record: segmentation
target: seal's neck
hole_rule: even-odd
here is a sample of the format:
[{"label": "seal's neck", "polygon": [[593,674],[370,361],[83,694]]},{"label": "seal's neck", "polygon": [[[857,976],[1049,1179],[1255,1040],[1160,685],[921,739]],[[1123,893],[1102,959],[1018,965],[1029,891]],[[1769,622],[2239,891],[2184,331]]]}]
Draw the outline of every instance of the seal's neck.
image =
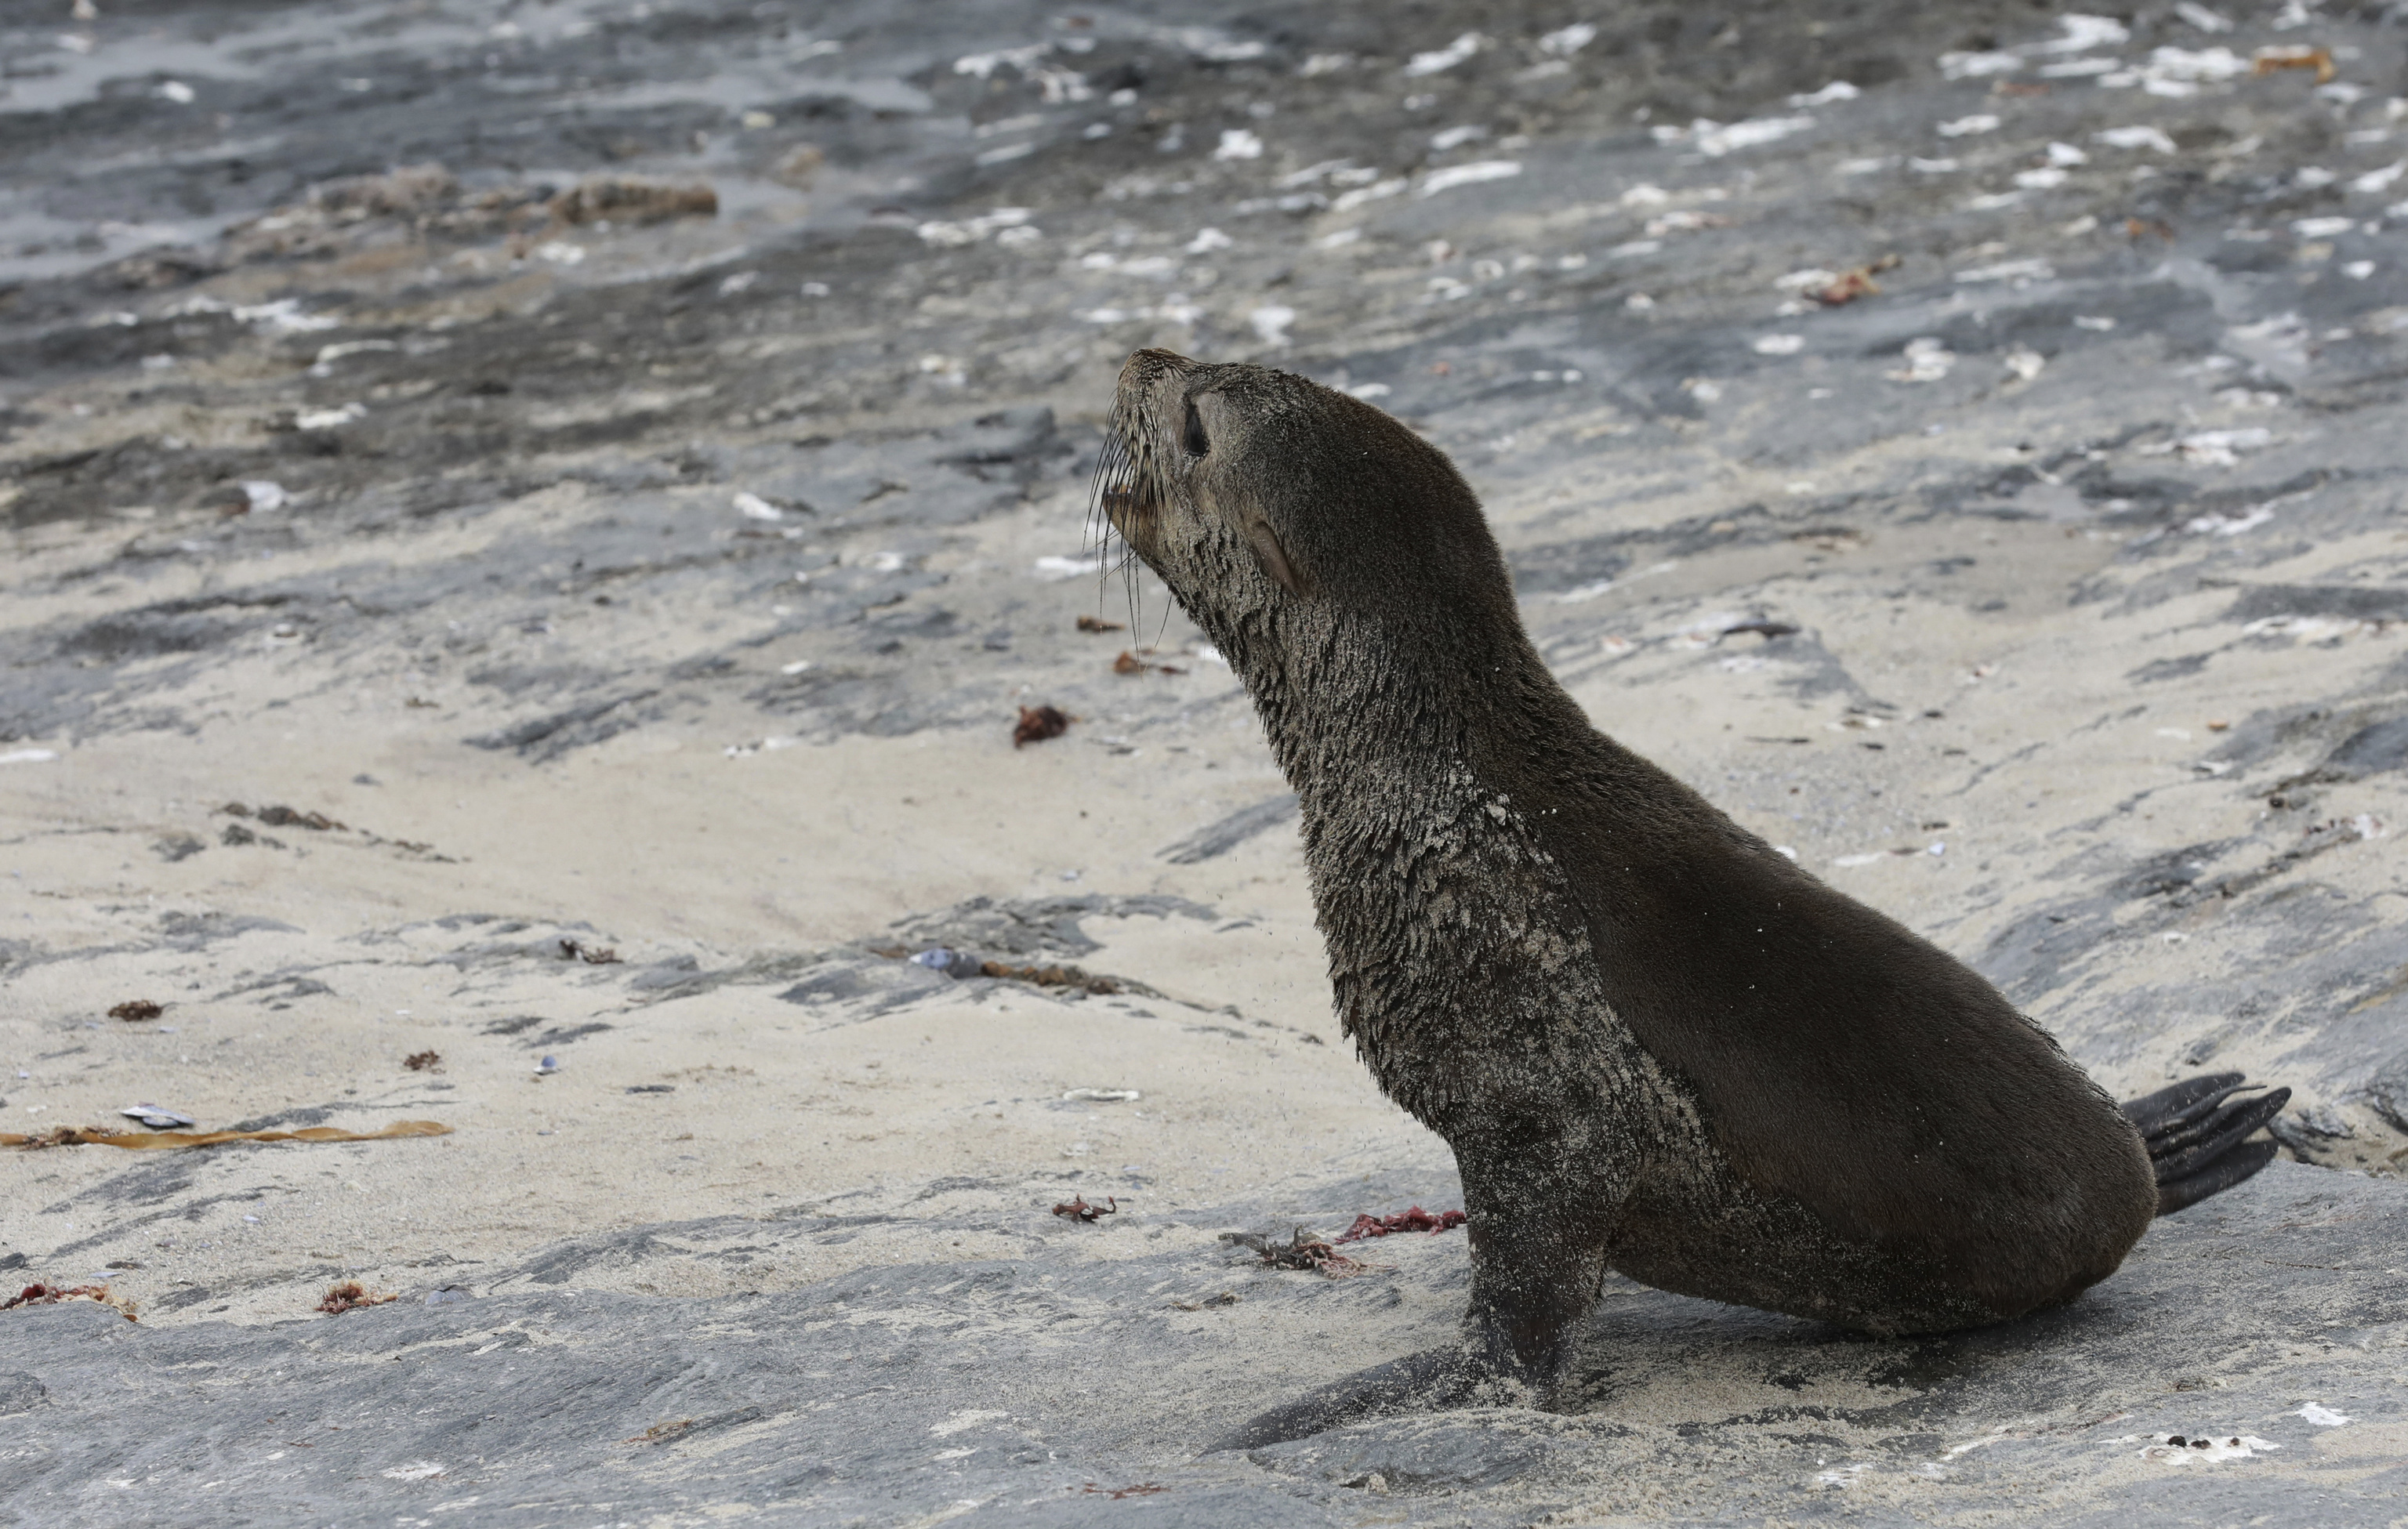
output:
[{"label": "seal's neck", "polygon": [[1516,623],[1457,624],[1428,615],[1406,627],[1310,605],[1263,610],[1207,627],[1249,689],[1275,755],[1309,809],[1358,795],[1376,781],[1435,780],[1475,764],[1475,748],[1484,756],[1499,737],[1534,736],[1570,704]]}]

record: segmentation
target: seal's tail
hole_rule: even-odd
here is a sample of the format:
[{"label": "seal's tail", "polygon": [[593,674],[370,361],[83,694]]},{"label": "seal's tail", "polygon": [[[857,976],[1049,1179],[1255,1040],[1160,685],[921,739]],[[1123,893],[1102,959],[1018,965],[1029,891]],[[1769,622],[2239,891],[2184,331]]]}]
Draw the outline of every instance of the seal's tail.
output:
[{"label": "seal's tail", "polygon": [[2288,1087],[2257,1094],[2242,1074],[2231,1071],[2190,1079],[2121,1105],[2122,1111],[2141,1130],[2154,1170],[2159,1194],[2158,1215],[2171,1214],[2251,1178],[2277,1155],[2275,1142],[2244,1140],[2273,1119],[2291,1098]]}]

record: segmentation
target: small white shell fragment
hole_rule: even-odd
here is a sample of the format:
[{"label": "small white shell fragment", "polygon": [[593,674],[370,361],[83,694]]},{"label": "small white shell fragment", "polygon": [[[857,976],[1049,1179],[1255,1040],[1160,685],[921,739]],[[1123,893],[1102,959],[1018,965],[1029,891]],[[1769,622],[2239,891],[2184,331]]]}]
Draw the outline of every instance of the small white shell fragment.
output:
[{"label": "small white shell fragment", "polygon": [[1447,167],[1432,172],[1425,178],[1416,194],[1424,198],[1458,186],[1520,176],[1523,165],[1517,161],[1483,161],[1470,164]]},{"label": "small white shell fragment", "polygon": [[[2152,85],[2226,81],[2253,73],[2255,60],[2240,58],[2229,49],[2219,46],[2195,50],[2162,46],[2154,50],[2145,71]],[[2190,94],[2189,91],[2157,91],[2152,93]]]},{"label": "small white shell fragment", "polygon": [[190,1127],[197,1123],[194,1117],[148,1103],[141,1103],[122,1108],[119,1112],[122,1116],[138,1121],[143,1124],[153,1129],[166,1129],[172,1127]]},{"label": "small white shell fragment", "polygon": [[1577,22],[1542,35],[1538,41],[1541,51],[1557,56],[1570,56],[1587,45],[1597,35],[1597,28],[1592,24]]},{"label": "small white shell fragment", "polygon": [[321,347],[312,364],[308,369],[309,375],[322,377],[331,375],[333,363],[347,356],[360,353],[395,350],[400,348],[394,341],[381,339],[339,342]]},{"label": "small white shell fragment", "polygon": [[1068,1090],[1060,1096],[1064,1101],[1083,1102],[1136,1102],[1143,1097],[1138,1090],[1081,1087]]},{"label": "small white shell fragment", "polygon": [[2271,505],[2259,505],[2246,514],[2236,517],[2212,513],[2193,518],[2184,523],[2183,530],[2195,535],[2239,536],[2271,522],[2276,513]]},{"label": "small white shell fragment", "polygon": [[1257,135],[1247,129],[1224,129],[1220,134],[1219,143],[1212,154],[1213,160],[1225,162],[1260,158],[1264,151],[1263,142]]},{"label": "small white shell fragment", "polygon": [[2176,145],[2159,127],[2139,125],[2101,130],[2093,134],[2094,140],[2114,148],[2128,150],[2146,148],[2161,153],[2171,154],[2176,152]]},{"label": "small white shell fragment", "polygon": [[1693,125],[1696,147],[1708,157],[1720,157],[1733,151],[1773,142],[1815,125],[1813,117],[1799,116],[1783,118],[1752,119],[1726,125],[1700,120]]},{"label": "small white shell fragment", "polygon": [[1287,328],[1297,317],[1296,309],[1285,306],[1273,304],[1256,307],[1248,316],[1249,324],[1265,344],[1283,345],[1288,343]]},{"label": "small white shell fragment", "polygon": [[1978,52],[1943,52],[1939,60],[1944,79],[1954,79],[2015,72],[2021,68],[2024,61],[2015,53],[1993,50]]},{"label": "small white shell fragment", "polygon": [[767,522],[781,522],[784,516],[783,510],[749,491],[740,491],[733,495],[731,503],[745,518]]},{"label": "small white shell fragment", "polygon": [[1936,381],[1946,377],[1956,358],[1936,336],[1922,336],[1909,341],[1902,350],[1903,366],[1884,374],[1892,380],[1919,383]]},{"label": "small white shell fragment", "polygon": [[954,61],[953,73],[973,76],[982,80],[989,79],[999,65],[1008,65],[1017,71],[1025,72],[1040,58],[1052,50],[1051,42],[1043,42],[1014,49],[999,50],[993,52],[962,56]]},{"label": "small white shell fragment", "polygon": [[2172,448],[2184,460],[2206,465],[2226,466],[2236,465],[2239,453],[2264,448],[2273,441],[2272,432],[2263,427],[2249,427],[2241,429],[2200,432],[2180,438]]},{"label": "small white shell fragment", "polygon": [[2028,258],[1965,269],[1954,273],[1953,279],[1959,284],[2000,281],[2051,280],[2055,275],[2054,267],[2044,259]]},{"label": "small white shell fragment", "polygon": [[1406,179],[1399,177],[1382,180],[1370,185],[1358,187],[1342,193],[1332,206],[1332,211],[1342,213],[1363,205],[1401,193],[1409,184]]},{"label": "small white shell fragment", "polygon": [[1412,55],[1403,72],[1410,78],[1423,77],[1450,69],[1474,56],[1481,48],[1483,40],[1478,34],[1467,32],[1461,35],[1444,50],[1422,52]]},{"label": "small white shell fragment", "polygon": [[2128,41],[2131,34],[2125,25],[2113,18],[2079,13],[2070,13],[2058,18],[2064,36],[2034,46],[2029,50],[2035,52],[2081,52]]}]

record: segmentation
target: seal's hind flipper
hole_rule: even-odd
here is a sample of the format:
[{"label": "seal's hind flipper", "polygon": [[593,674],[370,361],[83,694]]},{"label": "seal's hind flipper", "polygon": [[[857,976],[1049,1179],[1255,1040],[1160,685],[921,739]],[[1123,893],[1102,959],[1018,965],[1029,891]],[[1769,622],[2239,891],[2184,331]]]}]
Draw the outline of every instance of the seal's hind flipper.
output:
[{"label": "seal's hind flipper", "polygon": [[2182,1178],[2159,1180],[2159,1215],[2171,1214],[2251,1178],[2277,1156],[2278,1145],[2271,1140],[2237,1146],[2207,1166]]},{"label": "seal's hind flipper", "polygon": [[2291,1096],[2288,1087],[2236,1099],[2232,1095],[2251,1087],[2238,1072],[2197,1077],[2123,1104],[2121,1109],[2142,1132],[2159,1190],[2159,1215],[2170,1214],[2247,1179],[2272,1161],[2277,1151],[2272,1142],[2243,1144],[2246,1138],[2279,1114]]},{"label": "seal's hind flipper", "polygon": [[2230,1094],[2246,1085],[2243,1073],[2225,1072],[2187,1079],[2118,1107],[2151,1142],[2191,1124],[2216,1109]]},{"label": "seal's hind flipper", "polygon": [[1419,1352],[1358,1372],[1256,1416],[1209,1446],[1206,1452],[1252,1450],[1310,1436],[1366,1419],[1412,1411],[1439,1410],[1473,1404],[1484,1386],[1497,1386],[1498,1379],[1463,1348],[1444,1348]]}]

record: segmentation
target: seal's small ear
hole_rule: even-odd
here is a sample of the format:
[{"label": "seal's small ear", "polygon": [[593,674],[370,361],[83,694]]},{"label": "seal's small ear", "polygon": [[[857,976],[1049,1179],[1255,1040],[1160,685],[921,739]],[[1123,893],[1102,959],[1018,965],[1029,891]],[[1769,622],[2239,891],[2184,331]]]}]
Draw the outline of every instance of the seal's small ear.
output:
[{"label": "seal's small ear", "polygon": [[1246,538],[1263,573],[1289,593],[1301,598],[1309,593],[1272,529],[1264,520],[1249,517],[1245,526]]}]

